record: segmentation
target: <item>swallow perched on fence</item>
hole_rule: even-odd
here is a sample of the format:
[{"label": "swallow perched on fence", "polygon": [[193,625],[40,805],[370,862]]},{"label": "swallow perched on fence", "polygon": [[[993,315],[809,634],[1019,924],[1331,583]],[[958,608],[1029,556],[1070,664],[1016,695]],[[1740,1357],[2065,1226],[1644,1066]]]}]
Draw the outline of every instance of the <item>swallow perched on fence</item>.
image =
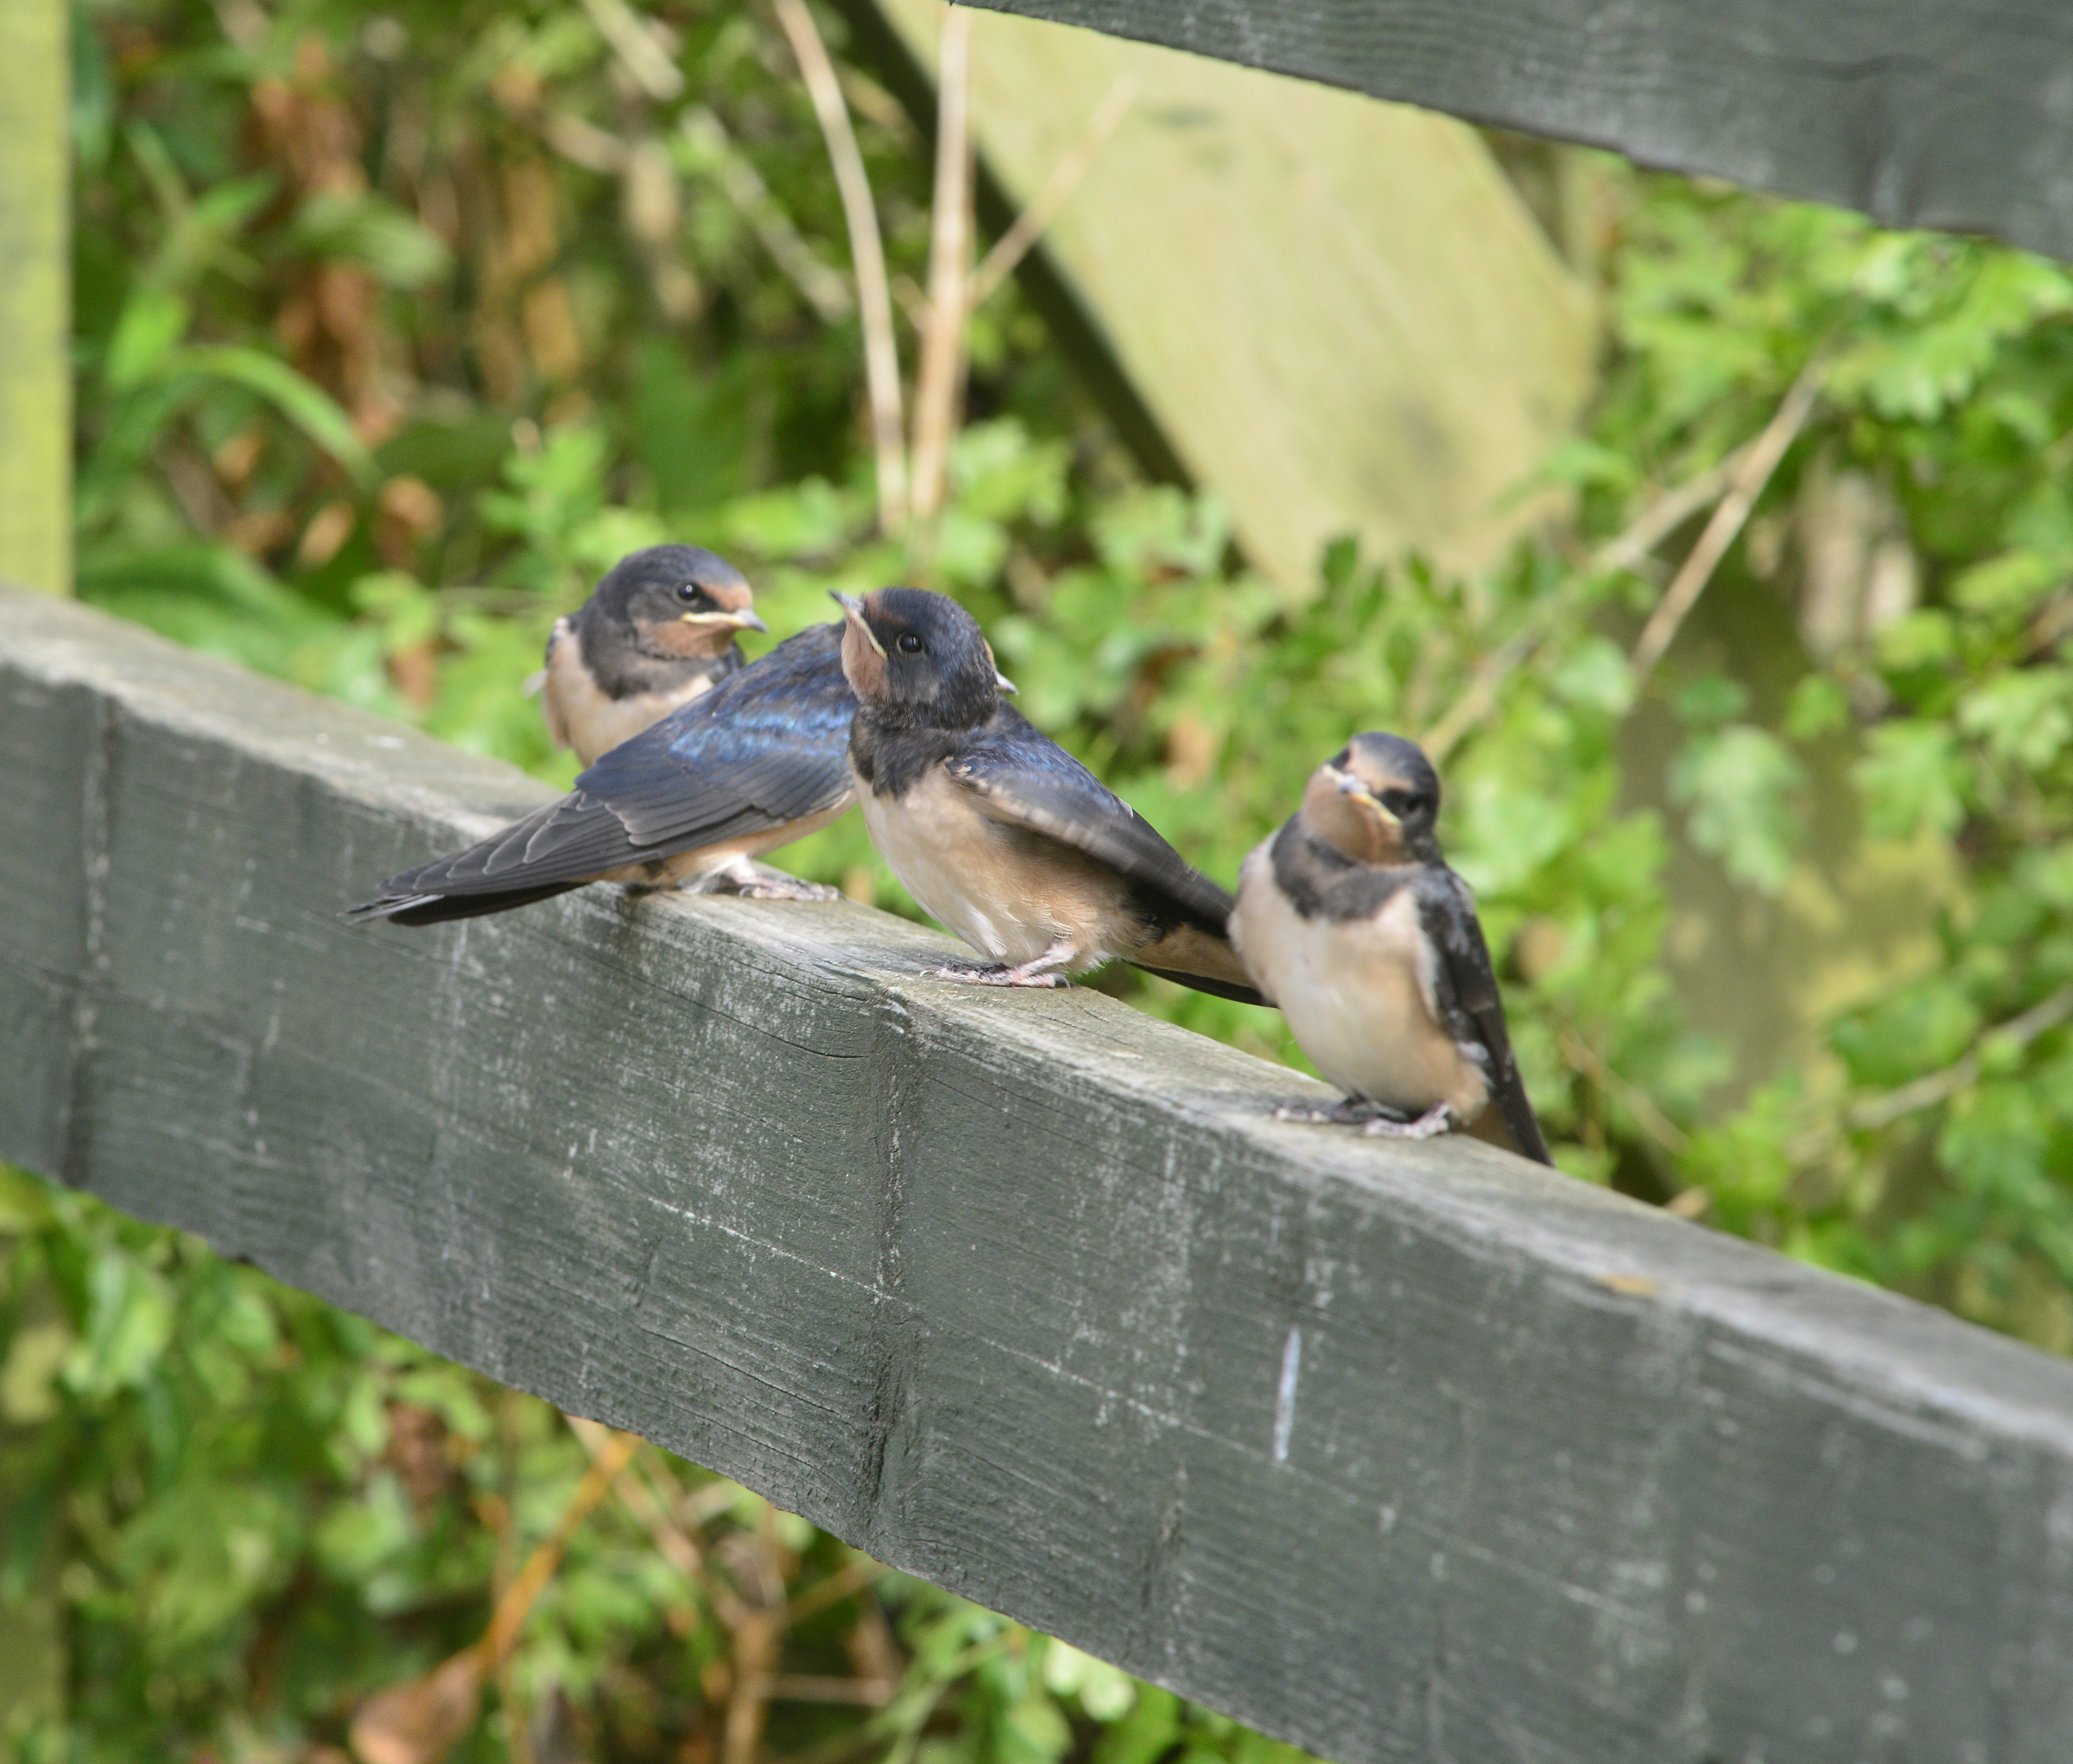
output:
[{"label": "swallow perched on fence", "polygon": [[890,587],[861,598],[836,594],[846,617],[841,665],[859,700],[848,747],[859,800],[873,843],[916,901],[990,961],[945,964],[937,976],[988,986],[1052,987],[1113,958],[1214,994],[1260,1003],[1226,937],[1231,897],[1188,865],[1139,815],[1001,699],[1005,682],[975,619],[952,599],[924,590]]},{"label": "swallow perched on fence", "polygon": [[548,643],[544,667],[528,686],[542,694],[543,715],[556,746],[572,748],[585,766],[745,666],[735,633],[768,629],[753,611],[751,587],[732,565],[701,548],[672,544],[640,550],[621,560],[600,581],[581,608],[556,620]]},{"label": "swallow perched on fence", "polygon": [[1324,1076],[1349,1094],[1334,1110],[1281,1109],[1281,1118],[1362,1121],[1369,1133],[1422,1139],[1456,1123],[1544,1164],[1552,1162],[1515,1064],[1493,968],[1468,885],[1445,864],[1435,833],[1441,786],[1430,764],[1416,744],[1387,733],[1362,733],[1310,777],[1298,812],[1244,860],[1231,936],[1258,989],[1282,1009],[1298,1043]]},{"label": "swallow perched on fence", "polygon": [[810,626],[606,753],[579,777],[573,792],[464,851],[389,879],[377,898],[352,910],[350,918],[421,925],[507,911],[603,879],[643,890],[688,885],[765,898],[830,900],[837,891],[789,877],[752,861],[757,854],[802,837],[841,815],[853,799],[846,745],[855,702],[840,662],[842,626]]}]

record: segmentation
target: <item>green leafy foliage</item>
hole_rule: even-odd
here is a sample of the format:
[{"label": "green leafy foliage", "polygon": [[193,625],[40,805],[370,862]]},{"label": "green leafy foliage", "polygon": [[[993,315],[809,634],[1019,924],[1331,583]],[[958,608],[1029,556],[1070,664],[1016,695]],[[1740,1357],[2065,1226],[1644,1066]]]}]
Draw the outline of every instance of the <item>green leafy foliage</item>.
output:
[{"label": "green leafy foliage", "polygon": [[[1444,839],[1479,895],[1529,1087],[1565,1169],[2062,1349],[2073,1348],[2073,277],[2024,255],[1603,167],[1608,370],[1591,427],[1548,462],[1571,516],[1474,580],[1334,546],[1296,591],[1246,570],[1217,498],[1142,481],[1011,286],[974,315],[969,409],[928,568],[981,617],[1029,711],[1221,878],[1288,812],[1308,771],[1360,728],[1393,727],[1444,746]],[[846,274],[841,213],[783,39],[758,10],[710,0],[648,9],[683,93],[651,97],[574,0],[320,0],[276,10],[192,0],[87,0],[75,14],[80,593],[177,638],[567,781],[523,681],[552,622],[620,552],[669,536],[715,545],[750,570],[775,639],[829,614],[825,593],[910,576],[909,553],[875,528],[855,320],[826,318],[802,276]],[[555,1415],[160,1230],[0,1172],[0,1596],[54,1583],[69,1656],[64,1716],[22,1737],[26,1758],[337,1757],[352,1709],[480,1636],[496,1594],[570,1500],[586,1450]],[[1267,1742],[935,1590],[862,1569],[838,1542],[648,1450],[638,1475],[705,1565],[694,1571],[617,1499],[584,1522],[458,1757],[519,1757],[558,1720],[597,1758],[708,1758],[751,1672],[858,1681],[877,1702],[770,1702],[765,1748],[778,1757],[1266,1762]],[[1926,955],[1870,968],[1778,1047],[1726,1046],[1679,991],[1670,876],[1708,866],[1739,914],[1804,896],[1815,832],[1835,820],[1896,864],[1943,853]],[[1704,510],[1637,560],[1605,549],[1663,494],[1708,473],[1761,431],[1810,364],[1821,396],[1706,593],[1781,635],[1785,664],[1760,678],[1688,643],[1642,680],[1628,650]],[[922,279],[928,155],[864,68],[845,70],[896,273]],[[1125,974],[1100,983],[1204,1032],[1299,1065],[1278,1018]],[[788,853],[792,868],[911,912],[853,817]],[[741,1610],[776,1586],[800,1615],[759,1666]]]}]

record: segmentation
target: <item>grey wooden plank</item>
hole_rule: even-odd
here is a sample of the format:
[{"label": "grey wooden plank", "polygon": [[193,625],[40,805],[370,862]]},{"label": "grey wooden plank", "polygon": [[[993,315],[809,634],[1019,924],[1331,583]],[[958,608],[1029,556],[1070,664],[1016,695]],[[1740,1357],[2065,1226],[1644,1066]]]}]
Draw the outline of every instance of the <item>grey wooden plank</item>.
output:
[{"label": "grey wooden plank", "polygon": [[1440,110],[1485,124],[1613,149],[1643,162],[1857,208],[1885,225],[1983,232],[2063,257],[2073,257],[2073,10],[2050,0],[970,0],[972,3],[1156,42]]},{"label": "grey wooden plank", "polygon": [[77,606],[0,594],[0,746],[24,811],[0,826],[10,921],[57,930],[0,936],[0,988],[53,987],[75,1007],[42,1020],[70,1112],[0,1079],[0,1149],[400,1329],[442,1353],[732,1474],[876,1554],[1333,1758],[1586,1764],[1782,1764],[1790,1760],[2062,1764],[2073,1722],[2073,1366],[1462,1141],[1398,1146],[1269,1119],[1303,1082],[1085,991],[1000,997],[919,978],[940,938],[862,908],[627,900],[606,889],[430,933],[348,929],[336,916],[371,881],[539,798],[515,773],[166,645]]}]

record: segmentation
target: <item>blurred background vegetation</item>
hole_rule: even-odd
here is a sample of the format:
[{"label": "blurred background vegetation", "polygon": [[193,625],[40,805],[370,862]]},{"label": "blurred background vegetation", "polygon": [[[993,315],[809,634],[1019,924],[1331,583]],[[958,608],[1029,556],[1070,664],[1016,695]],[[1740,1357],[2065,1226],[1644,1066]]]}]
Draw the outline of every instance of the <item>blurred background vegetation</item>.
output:
[{"label": "blurred background vegetation", "polygon": [[[1029,711],[1221,879],[1288,810],[1308,769],[1361,727],[1419,734],[1444,762],[1449,853],[1478,889],[1533,1095],[1566,1171],[2063,1351],[2073,1346],[2073,277],[2025,255],[1591,162],[1570,261],[1589,265],[1604,333],[1598,390],[1584,422],[1518,494],[1539,511],[1499,564],[1470,575],[1335,543],[1298,583],[1249,570],[1215,488],[1155,481],[1011,277],[973,308],[940,513],[902,529],[881,522],[849,239],[822,137],[780,17],[734,0],[85,0],[73,10],[79,593],[118,615],[566,782],[522,681],[551,624],[622,551],[667,537],[714,545],[751,572],[775,638],[827,616],[826,588],[926,578],[980,614]],[[646,1447],[607,1478],[593,1456],[631,1450],[162,1230],[0,1171],[0,1689],[23,1759],[343,1760],[355,1709],[389,1691],[361,1756],[521,1760],[1250,1760],[1283,1748],[862,1558],[753,1496]],[[818,13],[876,195],[909,368],[927,325],[933,149],[832,13]],[[1149,1011],[1291,1063],[1277,1018],[1125,974],[1102,982]],[[853,820],[791,851],[792,867],[910,911]],[[484,1636],[485,1719],[434,1670]]]}]

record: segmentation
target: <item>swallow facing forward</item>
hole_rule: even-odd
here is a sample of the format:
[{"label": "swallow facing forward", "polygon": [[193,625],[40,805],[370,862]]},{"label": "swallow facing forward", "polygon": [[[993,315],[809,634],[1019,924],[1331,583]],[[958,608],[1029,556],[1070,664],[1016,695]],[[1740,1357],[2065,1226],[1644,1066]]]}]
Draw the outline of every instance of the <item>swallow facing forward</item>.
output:
[{"label": "swallow facing forward", "polygon": [[1333,1111],[1281,1110],[1282,1118],[1364,1121],[1366,1132],[1422,1139],[1457,1123],[1544,1164],[1552,1161],[1516,1068],[1492,963],[1468,886],[1444,862],[1434,832],[1441,792],[1433,768],[1416,744],[1387,733],[1363,733],[1310,777],[1299,811],[1246,858],[1230,933],[1259,990],[1281,1007],[1298,1043],[1324,1076],[1349,1094]]},{"label": "swallow facing forward", "polygon": [[415,926],[503,911],[604,879],[646,891],[675,885],[769,898],[830,900],[837,891],[791,878],[753,861],[757,854],[802,837],[841,815],[853,799],[846,745],[855,702],[840,666],[841,625],[811,626],[605,754],[580,776],[573,792],[464,851],[389,879],[377,899],[351,910],[355,922],[384,918]]},{"label": "swallow facing forward", "polygon": [[767,628],[752,610],[752,589],[738,570],[709,550],[682,545],[663,545],[631,554],[607,573],[581,608],[556,620],[548,642],[544,669],[536,676],[546,722],[556,746],[572,748],[586,766],[745,665],[735,633]]},{"label": "swallow facing forward", "polygon": [[974,619],[950,598],[928,591],[892,587],[862,598],[837,594],[846,616],[841,664],[859,701],[849,739],[849,761],[870,836],[897,878],[925,910],[990,960],[989,965],[953,963],[935,971],[939,977],[987,985],[1046,987],[1115,958],[1206,992],[1259,1003],[1225,935],[1231,897],[1195,870],[1137,813],[1000,698],[1009,689]]}]

